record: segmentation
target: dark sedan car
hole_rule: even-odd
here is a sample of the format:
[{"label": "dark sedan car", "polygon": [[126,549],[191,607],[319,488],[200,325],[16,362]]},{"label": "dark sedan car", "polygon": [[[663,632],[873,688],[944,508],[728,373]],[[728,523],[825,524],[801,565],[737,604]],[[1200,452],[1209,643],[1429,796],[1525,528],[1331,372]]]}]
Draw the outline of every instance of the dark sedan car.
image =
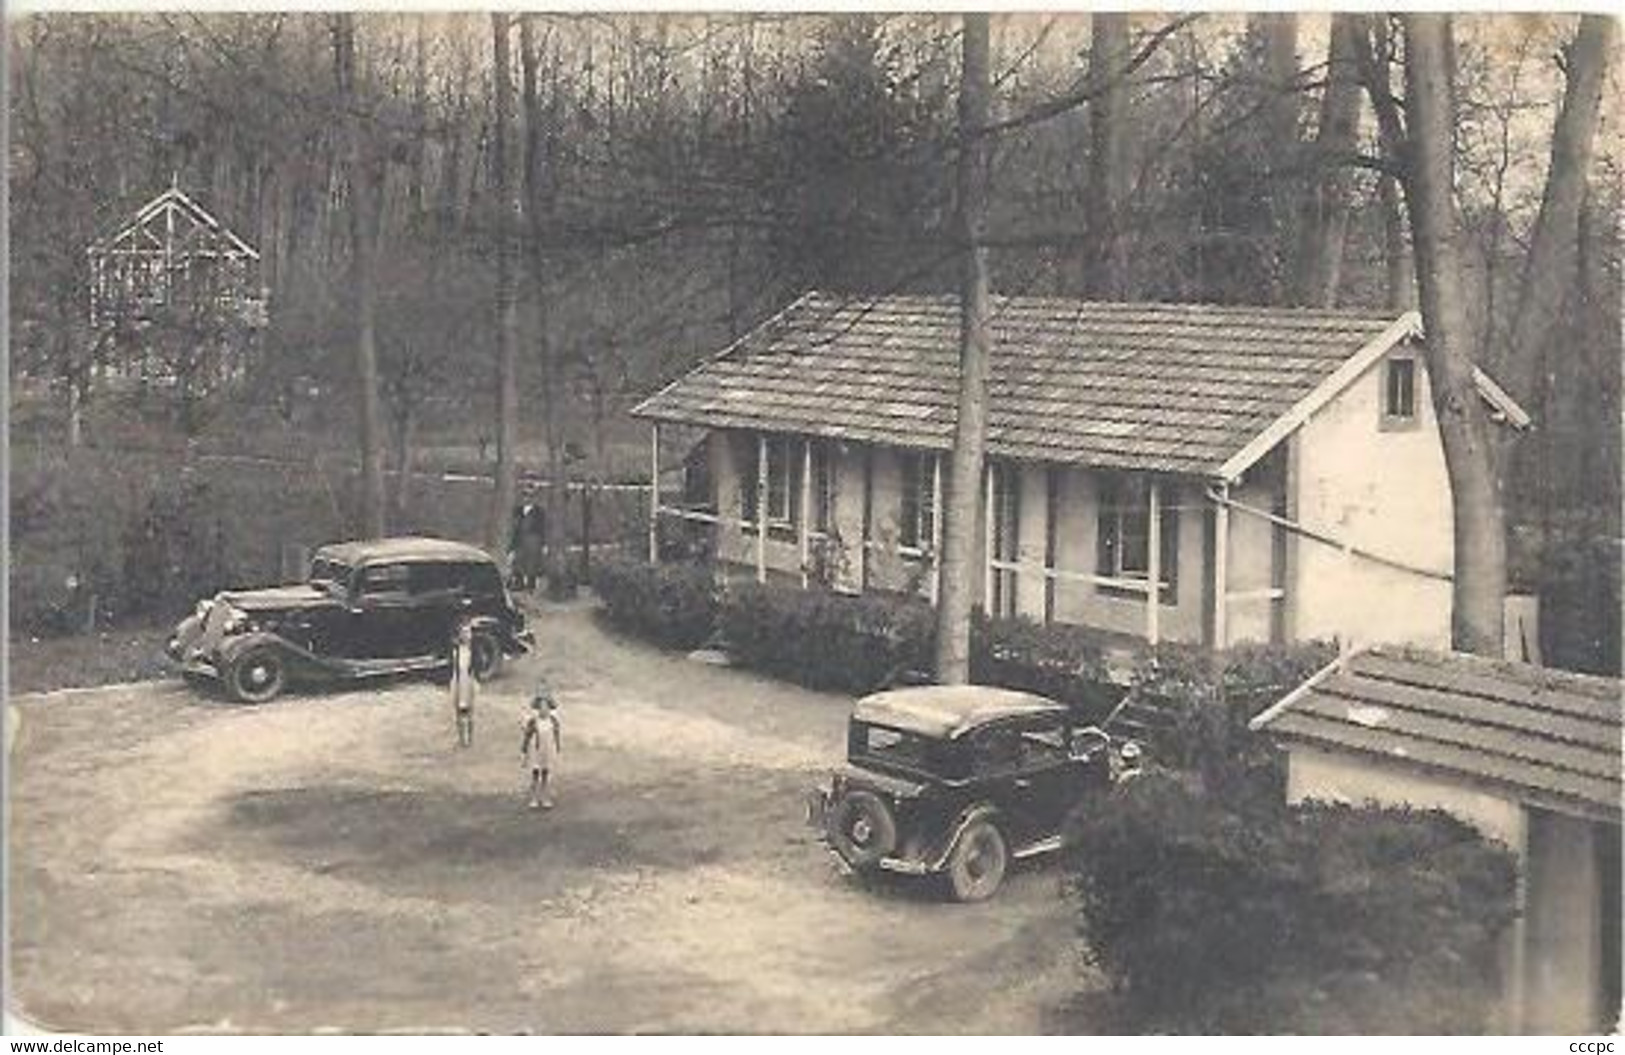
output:
[{"label": "dark sedan car", "polygon": [[219,682],[233,699],[261,703],[278,696],[291,680],[349,679],[443,667],[448,663],[452,641],[465,623],[473,630],[472,666],[476,677],[489,677],[507,656],[525,652],[532,641],[523,616],[506,592],[499,567],[485,551],[462,543],[430,538],[398,538],[327,545],[315,553],[306,583],[222,593],[200,603],[193,614],[178,625],[166,651],[189,679]]},{"label": "dark sedan car", "polygon": [[944,875],[956,900],[989,898],[1002,883],[1009,861],[1060,849],[1063,819],[1084,798],[1138,768],[1139,747],[1130,740],[1117,744],[1098,727],[1077,724],[1067,706],[1029,693],[979,686],[930,686],[886,691],[856,702],[848,727],[847,764],[810,797],[808,815],[844,869],[856,872],[889,871],[917,875]]}]

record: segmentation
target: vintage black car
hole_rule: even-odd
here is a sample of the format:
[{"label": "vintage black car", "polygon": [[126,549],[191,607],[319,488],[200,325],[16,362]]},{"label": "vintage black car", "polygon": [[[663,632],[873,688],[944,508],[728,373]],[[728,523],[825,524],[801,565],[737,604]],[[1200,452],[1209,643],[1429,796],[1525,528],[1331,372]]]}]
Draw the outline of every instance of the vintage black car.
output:
[{"label": "vintage black car", "polygon": [[476,678],[490,677],[506,657],[526,652],[533,639],[504,586],[499,567],[485,551],[462,543],[430,538],[397,538],[328,545],[314,553],[306,583],[223,593],[199,603],[194,613],[180,623],[165,650],[189,680],[218,682],[233,699],[257,704],[278,696],[291,680],[349,679],[446,667],[453,641],[465,623],[473,630],[471,665]]},{"label": "vintage black car", "polygon": [[944,875],[955,899],[969,901],[990,897],[1001,884],[1010,861],[1060,849],[1062,821],[1079,800],[1138,769],[1139,747],[1131,741],[1116,742],[1098,727],[1078,723],[1067,706],[1029,693],[979,686],[927,686],[880,692],[856,702],[848,727],[847,764],[810,795],[807,821],[819,830],[843,870],[860,873],[886,871],[917,875]]}]

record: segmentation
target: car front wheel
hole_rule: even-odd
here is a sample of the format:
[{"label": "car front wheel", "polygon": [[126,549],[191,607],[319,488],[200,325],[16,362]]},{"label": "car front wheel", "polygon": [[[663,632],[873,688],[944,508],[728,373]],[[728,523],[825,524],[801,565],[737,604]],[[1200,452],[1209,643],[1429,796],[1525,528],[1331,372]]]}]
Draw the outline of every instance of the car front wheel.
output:
[{"label": "car front wheel", "polygon": [[972,823],[961,835],[950,855],[947,865],[947,876],[955,901],[966,902],[985,900],[993,895],[1002,883],[1008,863],[1007,846],[1000,830],[989,821],[981,820]]},{"label": "car front wheel", "polygon": [[225,681],[232,697],[241,702],[258,704],[270,701],[281,693],[286,683],[286,667],[282,656],[270,647],[252,648],[232,663]]}]

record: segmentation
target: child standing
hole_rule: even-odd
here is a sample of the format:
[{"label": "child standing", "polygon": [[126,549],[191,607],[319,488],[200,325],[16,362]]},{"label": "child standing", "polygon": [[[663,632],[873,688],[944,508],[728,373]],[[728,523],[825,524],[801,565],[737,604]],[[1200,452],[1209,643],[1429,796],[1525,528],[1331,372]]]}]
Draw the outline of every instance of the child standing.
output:
[{"label": "child standing", "polygon": [[557,702],[544,682],[537,687],[531,702],[531,711],[522,724],[521,758],[530,775],[530,794],[528,806],[532,809],[551,809],[554,805],[549,789],[551,773],[555,769],[561,750],[561,728]]},{"label": "child standing", "polygon": [[452,674],[450,686],[459,746],[466,748],[472,746],[473,732],[473,711],[477,689],[477,683],[472,670],[473,640],[472,627],[465,625],[459,629],[452,656]]}]

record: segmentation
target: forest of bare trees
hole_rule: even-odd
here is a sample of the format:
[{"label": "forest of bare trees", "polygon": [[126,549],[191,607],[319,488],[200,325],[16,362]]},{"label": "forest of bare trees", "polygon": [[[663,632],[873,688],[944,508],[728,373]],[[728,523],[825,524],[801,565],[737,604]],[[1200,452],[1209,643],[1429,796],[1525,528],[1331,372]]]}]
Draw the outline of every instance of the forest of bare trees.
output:
[{"label": "forest of bare trees", "polygon": [[[408,473],[385,495],[385,465],[410,466],[425,424],[455,422],[495,443],[499,504],[511,493],[519,426],[544,421],[549,472],[563,476],[566,448],[603,459],[606,430],[626,405],[812,286],[839,292],[958,291],[964,281],[960,18],[928,15],[170,15],[37,15],[11,22],[12,370],[81,403],[97,401],[83,326],[84,247],[109,224],[176,179],[261,250],[271,318],[247,390],[263,400],[317,388],[355,411],[366,531],[377,532],[410,501]],[[1473,362],[1502,378],[1539,424],[1516,448],[1491,451],[1469,413],[1446,437],[1459,500],[1475,503],[1484,534],[1457,543],[1462,558],[1520,582],[1618,560],[1621,150],[1616,23],[1602,16],[1073,15],[991,18],[988,115],[972,147],[985,155],[985,212],[976,241],[991,292],[1391,309],[1421,303],[1444,378]]]}]

